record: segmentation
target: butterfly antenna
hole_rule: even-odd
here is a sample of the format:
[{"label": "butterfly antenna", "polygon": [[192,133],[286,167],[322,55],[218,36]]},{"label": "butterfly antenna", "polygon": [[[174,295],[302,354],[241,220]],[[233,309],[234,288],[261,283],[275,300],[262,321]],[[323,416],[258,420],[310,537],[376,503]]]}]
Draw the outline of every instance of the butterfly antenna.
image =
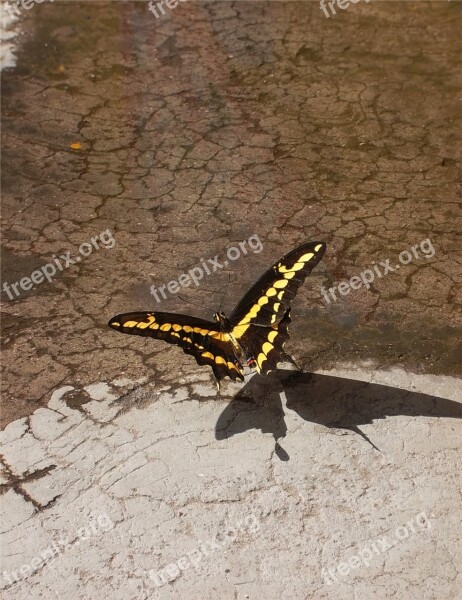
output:
[{"label": "butterfly antenna", "polygon": [[220,302],[217,312],[219,312],[221,308],[223,301],[226,296],[227,290],[228,290],[231,279],[231,273],[229,273],[228,282],[226,286],[225,290]]},{"label": "butterfly antenna", "polygon": [[202,304],[195,303],[189,300],[182,296],[183,295],[178,294],[178,298],[179,298],[183,301],[194,306],[204,309],[204,308],[210,312],[212,313],[216,312],[214,310],[208,307],[206,307]]}]

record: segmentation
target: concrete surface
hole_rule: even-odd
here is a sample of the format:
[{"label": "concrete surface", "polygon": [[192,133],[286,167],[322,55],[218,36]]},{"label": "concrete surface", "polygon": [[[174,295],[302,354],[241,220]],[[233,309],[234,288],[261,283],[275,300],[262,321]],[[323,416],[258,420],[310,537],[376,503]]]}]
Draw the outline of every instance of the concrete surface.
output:
[{"label": "concrete surface", "polygon": [[[5,485],[9,488],[2,501],[4,557],[2,583],[11,598],[95,598],[101,596],[127,598],[316,598],[460,598],[460,463],[461,403],[428,394],[432,387],[441,396],[460,397],[460,380],[451,377],[411,376],[398,368],[389,373],[358,368],[355,381],[346,379],[343,373],[291,376],[279,392],[277,380],[246,383],[237,398],[215,401],[215,387],[203,373],[162,390],[146,382],[117,381],[76,390],[69,385],[55,390],[46,408],[38,408],[30,417],[10,422],[3,434]],[[353,559],[354,568],[340,566]],[[359,426],[364,438],[352,431]]]},{"label": "concrete surface", "polygon": [[[461,368],[460,143],[460,2],[359,2],[327,19],[316,2],[198,2],[189,0],[156,20],[144,2],[44,2],[20,13],[2,79],[3,203],[2,280],[11,286],[65,254],[77,261],[13,299],[3,290],[2,367],[2,562],[0,582],[5,597],[14,599],[179,598],[189,600],[396,598],[433,600],[461,598]],[[223,307],[228,313],[249,284],[278,257],[302,241],[325,239],[327,253],[296,298],[289,350],[308,373],[286,372],[227,386],[219,398],[209,373],[176,348],[110,331],[105,323],[116,313],[141,309],[179,311],[210,318],[232,273]],[[264,244],[261,253],[251,252],[183,293],[195,307],[174,296],[157,305],[149,286],[164,284],[255,234]],[[389,260],[395,271],[376,278],[372,284],[327,302],[322,292]],[[116,242],[83,256],[79,248],[107,230]],[[406,265],[397,258],[414,247],[418,253]],[[430,240],[434,254],[423,254],[423,241]]]}]

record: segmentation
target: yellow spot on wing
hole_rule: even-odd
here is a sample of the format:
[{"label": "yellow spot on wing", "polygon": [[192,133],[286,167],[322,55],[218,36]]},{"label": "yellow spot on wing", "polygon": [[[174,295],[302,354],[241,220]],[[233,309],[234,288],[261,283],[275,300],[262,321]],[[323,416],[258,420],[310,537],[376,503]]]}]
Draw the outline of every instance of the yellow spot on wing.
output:
[{"label": "yellow spot on wing", "polygon": [[268,289],[266,293],[266,296],[271,297],[277,294],[276,288],[275,290],[274,287],[272,287]]},{"label": "yellow spot on wing", "polygon": [[264,353],[260,353],[258,356],[257,361],[257,365],[259,368],[260,371],[262,368],[263,362],[267,360],[267,358]]},{"label": "yellow spot on wing", "polygon": [[199,327],[190,328],[189,326],[183,326],[183,330],[186,332],[191,332],[198,333],[203,336],[208,336],[214,339],[222,341],[227,341],[229,336],[220,332],[211,330],[203,329]]},{"label": "yellow spot on wing", "polygon": [[262,351],[263,351],[266,356],[274,347],[270,342],[265,342],[262,347]]},{"label": "yellow spot on wing", "polygon": [[283,280],[279,280],[274,283],[273,285],[274,287],[279,289],[284,288],[288,285],[288,281],[284,279]]},{"label": "yellow spot on wing", "polygon": [[273,342],[276,337],[277,337],[278,333],[278,331],[271,331],[268,336],[268,338],[269,342]]},{"label": "yellow spot on wing", "polygon": [[225,341],[229,341],[229,335],[226,333],[217,332],[213,332],[209,331],[208,335],[214,339],[217,340],[227,342]]},{"label": "yellow spot on wing", "polygon": [[275,303],[273,307],[274,312],[277,313],[281,304],[279,303]]},{"label": "yellow spot on wing", "polygon": [[280,300],[282,300],[283,294],[284,296],[284,291],[282,291],[278,293],[277,298]]},{"label": "yellow spot on wing", "polygon": [[179,334],[175,332],[171,332],[171,335],[175,337],[180,338],[180,335]]},{"label": "yellow spot on wing", "polygon": [[176,331],[176,332],[181,330],[182,328],[183,327],[177,324],[174,324],[173,327],[174,331]]},{"label": "yellow spot on wing", "polygon": [[322,248],[322,244],[320,244],[316,246],[315,249],[316,252],[320,252],[318,251]]},{"label": "yellow spot on wing", "polygon": [[172,327],[171,324],[167,323],[164,324],[160,326],[160,330],[163,331],[168,332],[171,328]]},{"label": "yellow spot on wing", "polygon": [[261,308],[259,304],[254,304],[251,309],[247,314],[245,317],[245,319],[246,321],[252,319],[256,317],[260,309]]},{"label": "yellow spot on wing", "polygon": [[119,327],[120,325],[120,323],[118,322],[112,322],[112,326],[115,326]]},{"label": "yellow spot on wing", "polygon": [[[274,288],[270,288],[266,294],[260,297],[257,302],[237,325],[233,330],[233,334],[236,339],[242,337],[247,330],[250,325],[251,325],[250,321],[255,318],[256,318],[262,306],[268,304],[269,300],[268,296],[273,295],[277,292]],[[270,290],[274,291],[270,294]]]},{"label": "yellow spot on wing", "polygon": [[226,365],[228,369],[233,370],[240,372],[240,371],[233,362],[228,361],[222,357],[220,356],[216,356],[215,359],[215,363],[218,364],[222,364]]},{"label": "yellow spot on wing", "polygon": [[149,315],[148,317],[148,321],[146,322],[139,322],[137,325],[138,328],[143,329],[150,327],[154,322],[155,321],[155,317],[153,315]]},{"label": "yellow spot on wing", "polygon": [[314,256],[314,253],[308,253],[302,256],[298,259],[298,262],[307,262],[311,260]]},{"label": "yellow spot on wing", "polygon": [[227,363],[227,367],[230,369],[234,369],[235,371],[240,372],[240,369],[235,365],[231,362],[228,361]]},{"label": "yellow spot on wing", "polygon": [[295,272],[288,272],[284,274],[284,278],[288,280],[293,278],[295,276]]},{"label": "yellow spot on wing", "polygon": [[139,321],[128,321],[123,324],[124,327],[133,327],[137,326],[138,322]]},{"label": "yellow spot on wing", "polygon": [[284,265],[280,265],[278,269],[279,273],[286,273],[294,271],[298,271],[304,267],[304,263],[303,262],[299,262],[300,258],[298,262],[297,262],[291,267],[286,268]]},{"label": "yellow spot on wing", "polygon": [[208,358],[209,359],[214,360],[214,355],[209,352],[205,352],[200,355],[204,357],[204,358]]},{"label": "yellow spot on wing", "polygon": [[237,339],[241,338],[245,333],[250,326],[250,325],[251,324],[246,322],[244,325],[244,321],[241,321],[242,324],[238,324],[237,326],[233,328],[232,333],[233,336]]}]

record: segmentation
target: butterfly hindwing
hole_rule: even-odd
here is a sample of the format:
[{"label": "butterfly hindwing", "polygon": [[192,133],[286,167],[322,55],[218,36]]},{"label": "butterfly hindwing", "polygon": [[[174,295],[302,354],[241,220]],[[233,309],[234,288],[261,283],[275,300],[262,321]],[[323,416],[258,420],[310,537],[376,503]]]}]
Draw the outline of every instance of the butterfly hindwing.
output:
[{"label": "butterfly hindwing", "polygon": [[199,365],[208,365],[212,367],[215,377],[219,380],[227,375],[232,379],[243,379],[242,369],[236,359],[229,334],[218,330],[215,323],[181,314],[154,312],[124,313],[114,317],[109,322],[109,326],[120,332],[154,338],[178,345],[188,354],[194,356]]},{"label": "butterfly hindwing", "polygon": [[265,375],[272,371],[276,370],[278,363],[285,362],[293,362],[292,358],[284,351],[284,343],[289,339],[288,326],[291,321],[290,316],[290,309],[287,310],[280,322],[276,326],[270,327],[263,327],[251,325],[245,340],[241,340],[246,354],[254,359],[254,367],[260,374]]}]

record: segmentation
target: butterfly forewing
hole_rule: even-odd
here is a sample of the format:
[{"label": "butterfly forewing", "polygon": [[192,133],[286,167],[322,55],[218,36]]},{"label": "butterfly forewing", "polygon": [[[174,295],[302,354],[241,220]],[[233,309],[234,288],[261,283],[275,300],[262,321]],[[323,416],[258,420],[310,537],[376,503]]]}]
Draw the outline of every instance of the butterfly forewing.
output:
[{"label": "butterfly forewing", "polygon": [[109,326],[124,333],[150,337],[180,346],[185,353],[193,355],[196,359],[199,365],[207,365],[211,366],[216,377],[220,380],[227,375],[232,379],[243,379],[242,369],[236,361],[229,335],[218,330],[215,323],[181,314],[154,312],[124,313],[114,317],[109,322]]},{"label": "butterfly forewing", "polygon": [[321,259],[325,251],[325,242],[312,242],[303,245],[292,251],[273,265],[257,282],[247,293],[231,315],[230,320],[233,327],[232,332],[236,339],[245,340],[256,331],[255,327],[249,327],[253,324],[272,327],[278,323],[285,314],[301,285]]},{"label": "butterfly forewing", "polygon": [[232,328],[231,333],[243,349],[246,355],[254,358],[257,371],[264,375],[277,368],[277,364],[291,359],[284,351],[283,346],[289,337],[288,328],[290,321],[290,306],[299,288],[306,278],[321,259],[325,251],[326,245],[322,242],[310,242],[295,249],[274,264],[257,282],[247,293],[237,306],[230,318]]}]

